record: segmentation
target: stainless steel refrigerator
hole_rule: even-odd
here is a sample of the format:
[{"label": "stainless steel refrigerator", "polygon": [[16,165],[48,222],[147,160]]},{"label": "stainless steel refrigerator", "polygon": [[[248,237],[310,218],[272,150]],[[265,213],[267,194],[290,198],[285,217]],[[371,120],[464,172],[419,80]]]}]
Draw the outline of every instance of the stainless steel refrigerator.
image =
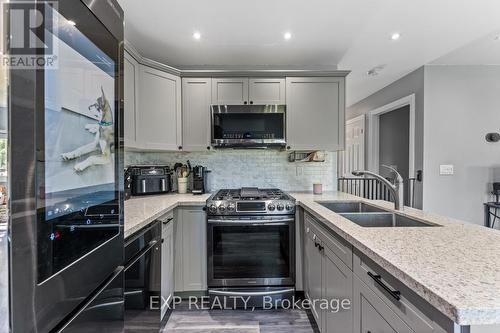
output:
[{"label": "stainless steel refrigerator", "polygon": [[9,255],[10,327],[13,332],[121,332],[123,328],[123,126],[123,11],[115,0],[69,0],[29,3],[11,0],[8,8],[26,13],[25,19],[31,14],[26,7],[32,5],[34,10],[41,14],[42,24],[31,24],[25,35],[10,33],[9,54],[18,55],[31,50],[19,50],[22,40],[33,35],[42,41],[45,47],[32,47],[33,56],[51,58],[53,63],[31,68],[9,67],[9,127],[8,131],[9,159]]}]

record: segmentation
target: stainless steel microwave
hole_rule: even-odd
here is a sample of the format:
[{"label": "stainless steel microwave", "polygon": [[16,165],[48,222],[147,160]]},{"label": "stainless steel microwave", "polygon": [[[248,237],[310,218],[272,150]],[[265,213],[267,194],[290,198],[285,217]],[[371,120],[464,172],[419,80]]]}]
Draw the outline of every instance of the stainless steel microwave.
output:
[{"label": "stainless steel microwave", "polygon": [[286,105],[211,105],[211,143],[213,147],[224,148],[283,148],[286,144]]}]

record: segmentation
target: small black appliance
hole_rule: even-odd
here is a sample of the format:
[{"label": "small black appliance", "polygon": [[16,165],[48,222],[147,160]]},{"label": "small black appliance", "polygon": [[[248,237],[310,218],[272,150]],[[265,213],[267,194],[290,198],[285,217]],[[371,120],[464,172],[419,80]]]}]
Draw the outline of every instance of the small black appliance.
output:
[{"label": "small black appliance", "polygon": [[208,185],[208,173],[210,172],[207,168],[200,165],[193,167],[192,178],[193,176],[192,183],[192,193],[195,194],[201,194],[209,192]]},{"label": "small black appliance", "polygon": [[165,193],[171,192],[171,169],[167,166],[133,166],[128,169],[131,179],[131,194],[136,196],[139,195],[143,195]]}]

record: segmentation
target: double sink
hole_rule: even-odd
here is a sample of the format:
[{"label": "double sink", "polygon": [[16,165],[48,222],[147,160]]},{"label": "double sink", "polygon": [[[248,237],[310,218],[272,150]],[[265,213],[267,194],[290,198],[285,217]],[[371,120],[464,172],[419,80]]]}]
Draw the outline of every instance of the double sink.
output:
[{"label": "double sink", "polygon": [[410,218],[363,202],[317,202],[317,203],[338,214],[358,225],[364,227],[434,227],[439,225]]}]

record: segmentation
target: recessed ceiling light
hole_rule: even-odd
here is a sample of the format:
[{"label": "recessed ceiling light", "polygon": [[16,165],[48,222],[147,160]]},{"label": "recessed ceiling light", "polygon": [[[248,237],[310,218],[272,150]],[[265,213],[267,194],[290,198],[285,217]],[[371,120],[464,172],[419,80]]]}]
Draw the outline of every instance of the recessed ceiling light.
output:
[{"label": "recessed ceiling light", "polygon": [[401,36],[400,33],[393,33],[391,36],[391,40],[396,40],[400,39]]},{"label": "recessed ceiling light", "polygon": [[67,20],[67,23],[70,25],[75,26],[76,24],[77,23],[71,20]]},{"label": "recessed ceiling light", "polygon": [[500,41],[500,35],[499,35],[495,37],[494,40],[499,41]]},{"label": "recessed ceiling light", "polygon": [[193,33],[193,38],[197,40],[199,40],[201,37],[201,33],[197,31]]},{"label": "recessed ceiling light", "polygon": [[285,40],[290,40],[292,36],[293,35],[289,32],[285,32],[283,36]]}]

